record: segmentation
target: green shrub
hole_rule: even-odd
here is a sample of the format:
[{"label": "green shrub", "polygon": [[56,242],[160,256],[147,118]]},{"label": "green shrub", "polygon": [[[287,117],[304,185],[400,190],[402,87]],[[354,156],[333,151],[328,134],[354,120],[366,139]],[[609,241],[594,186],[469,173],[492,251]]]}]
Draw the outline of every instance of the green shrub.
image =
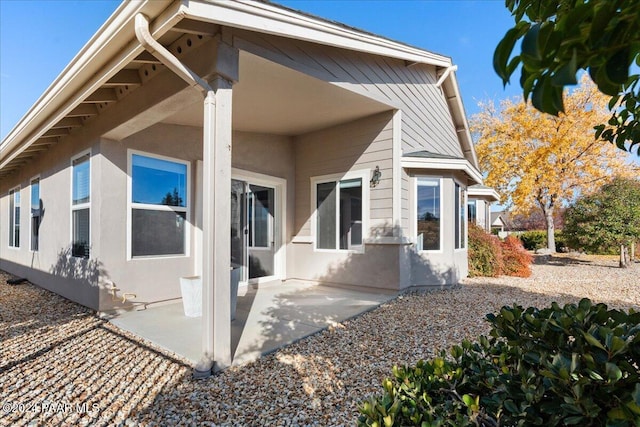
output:
[{"label": "green shrub", "polygon": [[482,276],[487,277],[495,277],[502,274],[502,252],[500,246],[500,242],[498,238],[487,233],[481,228],[474,224],[470,223],[468,231],[468,254],[469,276],[472,277]]},{"label": "green shrub", "polygon": [[594,305],[586,298],[577,305],[568,304],[561,308],[555,303],[544,309],[514,307],[503,307],[498,314],[486,315],[492,327],[489,337],[482,336],[475,342],[466,341],[430,361],[419,361],[416,366],[393,368],[393,378],[383,381],[383,394],[361,404],[358,426],[555,426],[565,425],[625,427],[638,426],[640,421],[640,313],[609,310],[605,304]]},{"label": "green shrub", "polygon": [[559,230],[555,230],[554,233],[555,238],[556,248],[559,251],[565,250],[569,250],[570,246],[566,235],[565,235]]},{"label": "green shrub", "polygon": [[524,248],[521,241],[513,235],[508,235],[501,244],[502,256],[502,270],[501,274],[510,276],[525,277],[529,277],[531,274],[531,268],[530,268],[533,258]]},{"label": "green shrub", "polygon": [[547,247],[547,236],[546,231],[536,230],[529,231],[525,231],[518,235],[522,242],[525,249],[528,250],[533,251]]}]

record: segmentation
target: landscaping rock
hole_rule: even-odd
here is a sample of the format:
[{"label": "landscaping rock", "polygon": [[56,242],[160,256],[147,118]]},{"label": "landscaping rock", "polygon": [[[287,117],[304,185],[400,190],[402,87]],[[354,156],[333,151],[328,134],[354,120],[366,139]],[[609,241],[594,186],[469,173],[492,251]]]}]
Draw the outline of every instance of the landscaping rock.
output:
[{"label": "landscaping rock", "polygon": [[418,360],[433,357],[439,350],[489,331],[488,323],[483,320],[486,313],[494,312],[504,305],[545,306],[556,300],[559,304],[579,301],[583,296],[619,308],[640,310],[640,293],[637,288],[640,265],[619,270],[615,257],[570,257],[554,255],[544,264],[532,266],[533,275],[527,279],[507,277],[466,279],[463,285],[444,290],[412,292],[378,308],[246,365],[231,368],[206,380],[194,381],[186,361],[100,319],[90,310],[28,283],[21,286],[6,286],[7,274],[0,273],[0,400],[4,405],[0,425],[80,425],[103,426],[111,425],[278,426],[325,426],[354,425],[361,400],[382,391],[381,380],[390,376],[393,365],[415,364]]}]

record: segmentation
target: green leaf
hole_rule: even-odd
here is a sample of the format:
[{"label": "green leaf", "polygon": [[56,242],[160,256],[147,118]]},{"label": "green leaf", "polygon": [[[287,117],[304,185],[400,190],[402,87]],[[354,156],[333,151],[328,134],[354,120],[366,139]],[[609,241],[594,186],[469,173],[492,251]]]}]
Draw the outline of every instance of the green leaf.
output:
[{"label": "green leaf", "polygon": [[508,68],[507,64],[511,55],[516,42],[529,28],[530,24],[526,22],[520,22],[514,27],[509,30],[498,44],[494,52],[493,61],[493,65],[494,69],[498,75],[502,79],[505,86],[509,81],[511,74],[507,70],[511,68],[511,73],[516,68],[512,66]]},{"label": "green leaf", "polygon": [[474,398],[470,395],[468,394],[464,394],[462,397],[462,399],[466,406],[471,408],[474,404],[475,402]]},{"label": "green leaf", "polygon": [[622,372],[619,368],[618,366],[613,363],[607,362],[605,365],[605,369],[606,375],[609,380],[616,381],[620,380],[622,377]]},{"label": "green leaf", "polygon": [[606,349],[598,339],[597,339],[592,335],[587,332],[582,331],[582,333],[587,342],[591,345],[606,351]]},{"label": "green leaf", "polygon": [[566,63],[555,72],[552,77],[552,83],[554,86],[558,86],[562,87],[566,85],[573,85],[577,84],[576,74],[577,72],[577,51],[574,47],[571,60]]},{"label": "green leaf", "polygon": [[564,425],[574,425],[583,424],[584,420],[585,420],[583,416],[572,416],[570,417],[564,418],[563,421]]},{"label": "green leaf", "polygon": [[538,42],[541,26],[541,25],[537,23],[531,26],[524,36],[522,43],[522,55],[531,58],[538,60],[542,59],[539,48],[539,44]]},{"label": "green leaf", "polygon": [[629,61],[630,51],[629,47],[623,47],[610,57],[607,61],[604,68],[609,81],[615,84],[622,85],[627,82],[629,75]]}]

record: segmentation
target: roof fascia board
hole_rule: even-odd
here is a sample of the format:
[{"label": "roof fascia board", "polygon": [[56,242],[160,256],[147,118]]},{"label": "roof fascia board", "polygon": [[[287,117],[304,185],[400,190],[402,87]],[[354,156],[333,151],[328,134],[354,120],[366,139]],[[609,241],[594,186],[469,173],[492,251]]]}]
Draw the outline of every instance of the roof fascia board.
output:
[{"label": "roof fascia board", "polygon": [[263,33],[292,38],[389,57],[395,58],[415,63],[422,63],[437,66],[448,67],[452,64],[450,58],[369,34],[364,33],[322,20],[290,11],[270,4],[241,0],[233,2],[222,0],[212,0],[208,2],[193,0],[185,0],[187,7],[184,11],[189,18]]},{"label": "roof fascia board", "polygon": [[496,201],[500,200],[500,197],[496,190],[491,188],[483,189],[478,189],[468,188],[468,197],[486,198],[491,200]]},{"label": "roof fascia board", "polygon": [[457,134],[465,156],[477,170],[479,167],[477,156],[473,144],[465,109],[459,89],[456,73],[456,71],[450,72],[448,79],[450,84],[443,84],[442,87],[445,97],[453,97],[454,109],[451,114],[457,114],[459,122],[461,122],[463,129],[456,129]]},{"label": "roof fascia board", "polygon": [[421,158],[403,158],[400,165],[404,168],[415,169],[430,169],[451,170],[464,171],[475,183],[480,184],[482,183],[482,177],[479,171],[466,159],[443,159]]},{"label": "roof fascia board", "polygon": [[[153,2],[141,1],[123,2],[105,23],[73,59],[20,121],[0,144],[0,169],[4,167],[24,149],[36,140],[51,126],[61,119],[118,71],[144,50],[135,39],[133,21],[136,14],[140,12],[156,18],[151,30],[155,38],[165,33],[178,21],[182,18],[181,12],[184,6],[181,2],[173,3],[173,7],[166,8],[173,2],[166,0]],[[95,59],[101,57],[109,58],[100,62]]]}]

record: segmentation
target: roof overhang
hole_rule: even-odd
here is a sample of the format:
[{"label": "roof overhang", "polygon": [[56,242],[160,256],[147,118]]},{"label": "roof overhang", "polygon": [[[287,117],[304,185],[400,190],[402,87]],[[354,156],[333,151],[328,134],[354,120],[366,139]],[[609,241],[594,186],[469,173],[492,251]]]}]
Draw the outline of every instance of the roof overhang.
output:
[{"label": "roof overhang", "polygon": [[478,170],[466,159],[451,159],[435,158],[413,157],[406,157],[406,156],[401,159],[401,167],[409,169],[434,170],[456,171],[460,171],[465,173],[474,184],[482,184],[482,176]]},{"label": "roof overhang", "polygon": [[[144,13],[151,22],[151,34],[157,40],[182,22],[215,24],[304,40],[336,47],[405,60],[408,64],[429,64],[442,70],[451,67],[450,58],[413,47],[269,3],[244,0],[231,1],[223,0],[142,0],[123,2],[113,14],[81,50],[0,144],[0,177],[18,168],[32,156],[54,143],[80,123],[76,112],[107,83],[135,59],[145,53],[134,34],[134,20],[137,13]],[[477,163],[454,73],[441,85],[452,112],[466,158],[477,168]],[[59,129],[54,136],[51,131]]]},{"label": "roof overhang", "polygon": [[490,187],[474,185],[468,188],[468,196],[476,199],[480,199],[492,202],[500,200],[500,197],[496,190]]},{"label": "roof overhang", "polygon": [[[469,160],[476,169],[480,169],[473,143],[462,98],[460,93],[455,70],[451,70],[441,86],[448,106],[451,113],[456,133],[462,149],[464,157]],[[445,73],[446,69],[440,72]]]}]

